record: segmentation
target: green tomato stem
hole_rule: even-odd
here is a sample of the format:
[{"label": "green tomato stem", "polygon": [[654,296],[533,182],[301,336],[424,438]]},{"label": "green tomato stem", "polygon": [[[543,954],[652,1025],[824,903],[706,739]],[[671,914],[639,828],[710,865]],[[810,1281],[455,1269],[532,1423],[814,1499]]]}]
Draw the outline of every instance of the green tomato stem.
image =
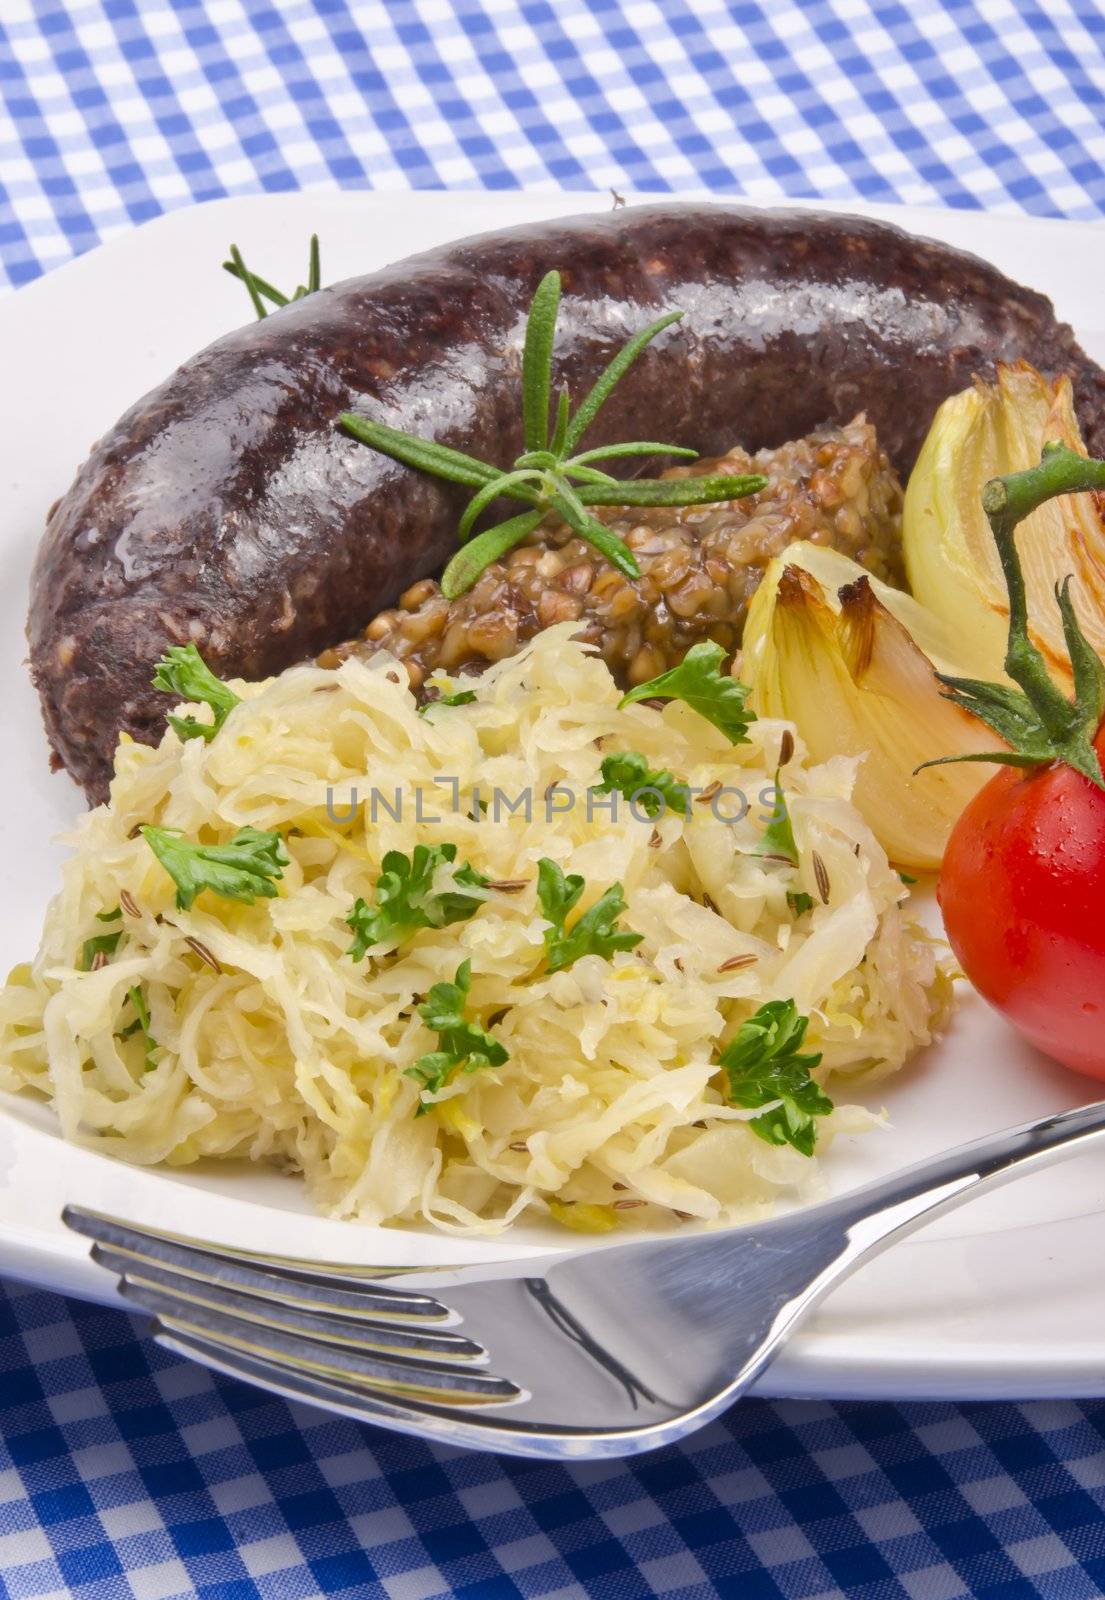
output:
[{"label": "green tomato stem", "polygon": [[1105,488],[1105,463],[1082,456],[1055,441],[1044,445],[1039,466],[992,480],[983,489],[982,502],[994,536],[1009,597],[1010,623],[1005,668],[1010,678],[1022,688],[1048,731],[1056,741],[1069,738],[1082,708],[1068,700],[1050,676],[1044,656],[1030,638],[1026,588],[1015,536],[1016,526],[1047,501],[1061,494]]},{"label": "green tomato stem", "polygon": [[1046,660],[1030,637],[1026,586],[1016,543],[1016,526],[1044,503],[1059,495],[1105,488],[1105,463],[1082,456],[1054,440],[1044,445],[1038,466],[991,480],[983,489],[982,504],[990,524],[1008,592],[1010,616],[1005,670],[1017,687],[938,674],[946,697],[988,725],[1009,745],[1007,752],[946,758],[922,764],[927,767],[962,760],[988,760],[1029,769],[1061,761],[1104,790],[1105,778],[1095,744],[1105,703],[1105,667],[1080,628],[1071,597],[1069,578],[1055,590],[1073,674],[1074,694],[1069,699],[1051,678]]}]

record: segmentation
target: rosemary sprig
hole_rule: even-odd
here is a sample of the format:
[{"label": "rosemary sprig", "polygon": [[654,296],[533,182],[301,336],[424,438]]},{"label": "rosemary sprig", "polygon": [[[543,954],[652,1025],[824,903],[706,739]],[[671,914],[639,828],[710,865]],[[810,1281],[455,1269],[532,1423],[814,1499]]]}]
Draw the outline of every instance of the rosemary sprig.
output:
[{"label": "rosemary sprig", "polygon": [[245,285],[258,320],[268,316],[268,309],[264,303],[267,298],[277,309],[317,291],[321,285],[320,256],[318,235],[313,234],[310,239],[309,254],[309,266],[306,284],[300,284],[289,297],[247,267],[237,246],[232,244],[230,248],[230,259],[222,263],[224,269]]},{"label": "rosemary sprig", "polygon": [[[503,469],[451,448],[352,413],[342,414],[341,423],[356,439],[405,464],[475,490],[457,530],[463,546],[446,567],[440,584],[446,599],[454,599],[471,587],[483,570],[532,533],[548,513],[555,512],[627,578],[641,575],[633,553],[609,527],[590,514],[590,506],[672,506],[702,504],[745,497],[766,487],[766,480],[758,475],[694,477],[682,480],[637,479],[622,483],[594,465],[598,462],[662,454],[686,460],[696,459],[697,451],[650,441],[613,444],[579,452],[578,445],[617,384],[651,341],[682,317],[682,311],[668,312],[637,333],[613,358],[572,415],[568,393],[561,389],[552,408],[552,360],[561,290],[560,274],[554,270],[546,274],[534,295],[527,322],[522,365],[523,454]],[[478,518],[500,498],[514,499],[529,508],[472,536]]]}]

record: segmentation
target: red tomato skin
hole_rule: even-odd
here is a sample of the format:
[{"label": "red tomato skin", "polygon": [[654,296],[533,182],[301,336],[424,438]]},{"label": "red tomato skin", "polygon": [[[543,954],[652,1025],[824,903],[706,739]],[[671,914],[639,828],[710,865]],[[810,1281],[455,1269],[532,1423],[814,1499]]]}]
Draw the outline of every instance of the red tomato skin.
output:
[{"label": "red tomato skin", "polygon": [[[948,936],[959,963],[976,989],[1043,1053],[1086,1075],[1105,1080],[1105,792],[1071,768],[1059,765],[1027,771],[1003,767],[978,794],[955,825],[943,862],[937,893]],[[1105,757],[1105,727],[1096,738],[1098,752]]]}]

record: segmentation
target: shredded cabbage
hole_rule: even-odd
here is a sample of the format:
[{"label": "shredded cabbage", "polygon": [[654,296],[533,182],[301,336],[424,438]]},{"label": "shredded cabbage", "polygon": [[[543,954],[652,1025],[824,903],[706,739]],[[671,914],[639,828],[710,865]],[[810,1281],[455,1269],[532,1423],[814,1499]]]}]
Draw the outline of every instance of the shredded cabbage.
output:
[{"label": "shredded cabbage", "polygon": [[[419,710],[395,662],[347,660],[335,672],[303,665],[263,684],[233,684],[242,699],[211,743],[167,733],[157,749],[122,741],[109,803],[81,819],[34,965],[17,968],[0,994],[0,1088],[35,1091],[53,1101],[65,1136],[135,1162],[180,1165],[218,1156],[278,1164],[302,1174],[319,1208],[372,1224],[427,1222],[450,1233],[493,1234],[528,1212],[591,1231],[672,1222],[672,1213],[716,1224],[749,1217],[807,1181],[817,1164],[748,1130],[754,1113],[724,1104],[717,1053],[763,1001],[790,998],[811,1018],[807,1046],[824,1053],[818,1079],[840,1082],[894,1070],[931,1038],[947,1007],[951,985],[936,946],[901,910],[907,891],[849,798],[856,764],[843,757],[810,767],[800,741],[782,773],[800,864],[758,857],[787,723],[760,719],[738,747],[681,702],[618,708],[619,693],[603,661],[571,638],[566,623],[472,682],[474,702]],[[418,842],[458,846],[441,888],[464,861],[493,882],[471,920],[418,930],[397,948],[351,959],[348,917],[358,896],[371,901],[386,851],[412,852]],[[136,829],[146,822],[181,830],[191,839],[222,843],[245,825],[282,834],[290,859],[275,897],[247,905],[204,891],[189,911],[175,909],[173,883]],[[626,893],[621,925],[644,936],[636,948],[548,973],[535,879],[542,856],[585,879],[580,913],[617,881]],[[452,980],[462,959],[471,961],[470,1013],[508,1048],[506,1064],[453,1076],[424,1116],[409,1068],[438,1043],[417,1010],[433,983]],[[606,753],[629,749],[703,790],[720,780],[726,795],[652,818],[585,805]],[[871,1113],[840,1104],[822,1125],[819,1153],[836,1133],[870,1125]],[[114,952],[82,971],[83,944],[107,928],[123,930]],[[148,1036],[134,1023],[136,990],[148,1009]],[[810,896],[813,908],[796,915],[786,892]]]}]

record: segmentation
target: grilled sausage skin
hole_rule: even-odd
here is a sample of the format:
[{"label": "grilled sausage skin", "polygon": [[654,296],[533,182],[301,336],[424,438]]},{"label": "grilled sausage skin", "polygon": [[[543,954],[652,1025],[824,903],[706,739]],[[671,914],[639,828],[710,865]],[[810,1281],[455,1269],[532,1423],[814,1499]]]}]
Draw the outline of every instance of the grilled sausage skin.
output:
[{"label": "grilled sausage skin", "polygon": [[601,412],[587,444],[647,436],[717,455],[738,438],[748,449],[768,448],[865,411],[896,468],[908,471],[939,402],[1004,361],[1027,359],[1049,375],[1069,371],[1088,448],[1105,453],[1105,374],[1084,354],[1045,297],[1016,285],[983,261],[872,220],[812,213],[666,203],[487,234],[328,288],[215,342],[134,406],[97,446],[50,517],[33,576],[28,630],[31,666],[54,754],[95,801],[104,798],[120,731],[149,742],[160,737],[167,699],[151,687],[152,666],[170,644],[194,641],[218,675],[262,678],[352,636],[415,579],[435,573],[452,549],[464,491],[394,463],[346,436],[336,419],[350,408],[505,466],[522,450],[520,361],[526,311],[541,275],[557,266],[564,286],[554,378],[578,397],[625,338],[668,309],[686,314],[650,346]]}]

